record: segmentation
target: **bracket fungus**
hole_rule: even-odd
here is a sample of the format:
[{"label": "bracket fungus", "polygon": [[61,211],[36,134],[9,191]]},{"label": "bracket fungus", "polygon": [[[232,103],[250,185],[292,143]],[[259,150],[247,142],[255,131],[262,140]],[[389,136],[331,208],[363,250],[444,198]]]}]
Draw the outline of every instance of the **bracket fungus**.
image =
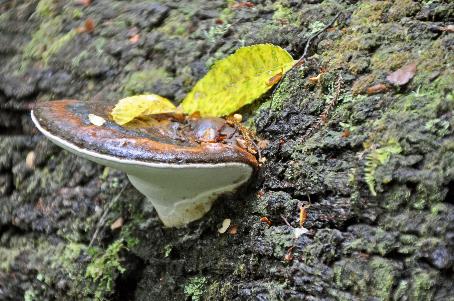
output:
[{"label": "bracket fungus", "polygon": [[[124,171],[128,176],[131,182],[153,205],[164,224],[169,227],[181,226],[200,218],[211,209],[213,202],[222,194],[233,192],[250,178],[257,166],[257,161],[255,156],[237,144],[236,139],[241,139],[241,134],[220,118],[198,118],[175,113],[152,115],[136,119],[126,125],[120,126],[112,121],[110,114],[112,107],[103,103],[72,100],[60,100],[38,103],[31,113],[32,119],[36,126],[45,136],[58,145],[75,154],[100,164]],[[106,120],[99,126],[90,122],[89,114],[93,114]]]}]

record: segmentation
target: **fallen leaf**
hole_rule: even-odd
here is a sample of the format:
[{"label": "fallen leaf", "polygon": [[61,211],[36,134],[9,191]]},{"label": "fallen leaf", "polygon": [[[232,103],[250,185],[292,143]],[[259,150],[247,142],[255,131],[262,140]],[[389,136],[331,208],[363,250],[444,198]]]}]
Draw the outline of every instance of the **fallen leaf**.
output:
[{"label": "fallen leaf", "polygon": [[167,113],[175,111],[176,107],[167,99],[158,95],[154,94],[148,94],[144,95],[137,95],[125,98],[120,100],[113,109],[111,113],[113,119],[117,124],[122,125],[127,123],[138,117],[153,114]]},{"label": "fallen leaf", "polygon": [[413,63],[406,65],[389,74],[387,77],[388,82],[389,82],[394,85],[401,86],[407,84],[414,76],[416,72],[416,63]]},{"label": "fallen leaf", "polygon": [[229,115],[237,111],[242,107],[251,103],[273,87],[267,84],[268,80],[280,72],[284,74],[292,67],[295,62],[289,53],[285,50],[278,46],[270,44],[259,44],[240,48],[233,54],[215,63],[209,72],[200,80],[196,84],[181,103],[184,112],[188,114],[199,111],[202,117],[225,116]]},{"label": "fallen leaf", "polygon": [[91,123],[97,126],[102,126],[106,121],[105,119],[99,116],[92,114],[88,114],[88,118]]},{"label": "fallen leaf", "polygon": [[225,219],[224,218],[221,228],[218,229],[218,232],[221,234],[225,233],[230,226],[231,222],[231,219],[227,219],[229,218]]},{"label": "fallen leaf", "polygon": [[381,83],[374,85],[367,88],[367,94],[370,95],[376,94],[383,93],[389,90],[389,86],[385,84]]}]

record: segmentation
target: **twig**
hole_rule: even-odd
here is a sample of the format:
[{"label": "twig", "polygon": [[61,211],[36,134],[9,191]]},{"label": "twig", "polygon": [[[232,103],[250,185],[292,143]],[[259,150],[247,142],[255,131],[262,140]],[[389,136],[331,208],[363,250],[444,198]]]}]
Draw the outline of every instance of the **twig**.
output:
[{"label": "twig", "polygon": [[106,209],[104,210],[103,214],[99,220],[97,224],[96,229],[88,246],[89,249],[93,244],[100,230],[104,225],[106,221],[108,213],[110,212],[110,210],[113,206],[118,200],[121,195],[125,189],[128,185],[125,185],[121,190],[108,205]]},{"label": "twig", "polygon": [[341,14],[340,12],[335,15],[335,16],[325,27],[317,32],[311,36],[309,38],[306,43],[303,54],[302,55],[298,60],[282,77],[273,91],[271,97],[269,111],[271,111],[272,106],[275,93],[279,88],[281,84],[289,73],[291,72],[297,67],[301,65],[306,56],[311,43],[313,39],[333,25],[338,18]]},{"label": "twig", "polygon": [[288,227],[293,228],[293,226],[291,226],[287,219],[282,215],[280,215],[283,220],[287,226],[290,226]]}]

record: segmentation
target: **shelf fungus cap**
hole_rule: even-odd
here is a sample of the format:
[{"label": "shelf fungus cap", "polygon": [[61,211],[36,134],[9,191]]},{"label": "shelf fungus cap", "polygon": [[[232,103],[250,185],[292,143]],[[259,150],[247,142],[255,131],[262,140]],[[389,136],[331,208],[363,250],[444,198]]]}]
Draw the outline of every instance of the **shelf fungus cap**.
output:
[{"label": "shelf fungus cap", "polygon": [[258,164],[254,155],[237,143],[237,139],[241,140],[241,134],[220,118],[195,118],[179,114],[162,114],[137,119],[121,127],[113,122],[110,116],[112,106],[97,102],[85,102],[74,100],[59,100],[38,103],[31,113],[32,120],[36,126],[45,136],[58,145],[75,154],[100,164],[121,170],[126,172],[132,184],[151,201],[163,223],[169,227],[181,226],[200,218],[211,209],[213,202],[221,195],[233,192],[250,178]]}]

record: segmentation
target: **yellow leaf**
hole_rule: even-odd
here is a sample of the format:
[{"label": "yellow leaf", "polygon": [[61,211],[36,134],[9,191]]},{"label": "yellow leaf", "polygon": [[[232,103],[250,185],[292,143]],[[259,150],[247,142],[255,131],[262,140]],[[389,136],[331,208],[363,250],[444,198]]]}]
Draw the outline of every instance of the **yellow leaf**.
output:
[{"label": "yellow leaf", "polygon": [[286,72],[292,67],[295,62],[289,53],[280,47],[270,44],[259,44],[251,46],[240,48],[233,54],[215,63],[211,70],[200,80],[197,83],[181,104],[184,112],[189,114],[199,111],[202,116],[225,116],[233,113],[245,105],[249,104],[258,98],[280,80],[279,74],[283,75]]},{"label": "yellow leaf", "polygon": [[111,113],[113,119],[117,124],[122,125],[127,123],[133,120],[134,118],[147,115],[171,112],[175,111],[176,107],[167,99],[158,95],[152,94],[146,95],[137,95],[125,98],[120,100],[113,109]]}]

